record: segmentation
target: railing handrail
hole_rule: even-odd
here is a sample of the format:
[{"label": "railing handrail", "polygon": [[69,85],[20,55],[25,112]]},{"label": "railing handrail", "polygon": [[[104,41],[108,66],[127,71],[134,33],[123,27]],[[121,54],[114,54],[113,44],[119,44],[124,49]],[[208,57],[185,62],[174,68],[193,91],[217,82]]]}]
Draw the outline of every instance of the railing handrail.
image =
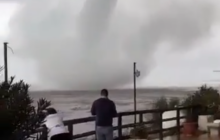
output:
[{"label": "railing handrail", "polygon": [[[182,107],[181,105],[181,107],[169,109],[147,109],[143,110],[131,111],[127,111],[119,112],[115,118],[116,118],[120,115],[121,116],[128,116],[138,114],[154,113],[162,112],[173,111],[174,111],[178,109],[181,110],[193,107],[195,106],[188,106]],[[75,124],[84,123],[92,121],[95,121],[95,116],[87,116],[89,117],[78,118],[67,120],[64,121],[64,123],[65,125],[70,124]]]},{"label": "railing handrail", "polygon": [[[114,126],[114,130],[118,130],[118,137],[122,137],[122,128],[128,128],[132,126],[143,124],[151,124],[156,121],[155,120],[153,121],[151,120],[143,122],[143,114],[152,113],[159,113],[160,115],[160,119],[156,122],[160,121],[160,125],[161,129],[152,131],[152,133],[159,133],[161,138],[163,135],[163,131],[167,131],[168,129],[172,129],[175,127],[171,128],[163,129],[161,125],[162,125],[163,122],[175,120],[177,121],[177,125],[176,128],[179,129],[180,125],[180,119],[182,119],[186,117],[187,116],[180,116],[180,111],[183,110],[191,109],[197,106],[195,106],[181,106],[170,109],[150,109],[134,111],[129,111],[119,112],[116,117],[118,118],[118,125],[116,126]],[[69,131],[73,137],[73,139],[78,138],[94,135],[95,134],[95,130],[87,132],[85,132],[81,134],[77,134],[73,135],[73,125],[94,121],[95,121],[95,116],[88,116],[90,117],[78,118],[69,120],[65,120],[64,123],[64,125],[68,126]],[[127,124],[123,125],[122,122],[122,117],[125,116],[129,116],[132,115],[139,115],[140,119],[138,123],[134,124]],[[165,119],[162,118],[162,114],[168,111],[177,111],[177,113],[176,117]],[[37,132],[42,132],[44,128],[40,128]],[[178,130],[179,132],[181,131],[179,130]]]}]

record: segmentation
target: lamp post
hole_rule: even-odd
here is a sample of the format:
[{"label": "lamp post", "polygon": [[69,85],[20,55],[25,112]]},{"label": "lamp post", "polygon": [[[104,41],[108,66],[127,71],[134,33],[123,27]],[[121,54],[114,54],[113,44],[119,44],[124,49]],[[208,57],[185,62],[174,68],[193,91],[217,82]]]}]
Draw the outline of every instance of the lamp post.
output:
[{"label": "lamp post", "polygon": [[8,46],[8,42],[4,42],[3,45],[4,43],[4,50],[3,54],[4,58],[4,67],[0,67],[0,71],[4,69],[4,75],[5,79],[4,77],[6,84],[8,81],[8,47],[10,49],[13,54],[14,54],[14,53],[12,48]]},{"label": "lamp post", "polygon": [[7,52],[7,47],[8,43],[6,42],[4,42],[4,71],[5,81],[7,84],[8,80],[8,65]]},{"label": "lamp post", "polygon": [[134,62],[133,65],[133,79],[134,83],[133,81],[134,85],[134,112],[135,110],[134,120],[135,128],[136,126],[136,113],[137,109],[136,104],[136,78],[140,76],[140,71],[136,69],[136,62]]}]

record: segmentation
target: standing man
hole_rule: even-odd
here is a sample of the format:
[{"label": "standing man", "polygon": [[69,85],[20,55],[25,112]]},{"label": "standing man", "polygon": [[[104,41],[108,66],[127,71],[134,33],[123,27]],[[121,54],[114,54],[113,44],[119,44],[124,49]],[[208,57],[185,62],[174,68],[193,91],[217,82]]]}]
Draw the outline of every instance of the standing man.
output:
[{"label": "standing man", "polygon": [[106,89],[102,89],[101,92],[101,98],[98,99],[94,101],[91,110],[91,114],[95,116],[96,118],[96,132],[97,140],[113,140],[113,127],[112,122],[113,124],[113,118],[117,116],[117,114],[116,107],[114,102],[108,98],[108,90]]}]

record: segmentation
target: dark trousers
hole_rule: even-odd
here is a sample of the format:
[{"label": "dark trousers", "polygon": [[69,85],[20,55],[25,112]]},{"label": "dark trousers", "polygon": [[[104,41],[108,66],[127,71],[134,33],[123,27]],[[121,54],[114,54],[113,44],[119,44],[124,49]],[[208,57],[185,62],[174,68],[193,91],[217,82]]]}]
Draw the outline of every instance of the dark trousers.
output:
[{"label": "dark trousers", "polygon": [[58,134],[51,137],[51,140],[72,140],[71,135],[68,133],[61,133],[63,134]]}]

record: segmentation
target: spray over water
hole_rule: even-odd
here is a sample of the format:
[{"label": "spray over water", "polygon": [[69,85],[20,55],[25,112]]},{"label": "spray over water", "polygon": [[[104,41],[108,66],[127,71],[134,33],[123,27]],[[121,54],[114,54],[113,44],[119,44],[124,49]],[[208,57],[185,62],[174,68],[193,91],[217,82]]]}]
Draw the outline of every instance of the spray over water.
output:
[{"label": "spray over water", "polygon": [[37,70],[38,80],[49,88],[82,90],[118,87],[132,82],[132,65],[135,60],[138,64],[139,69],[142,73],[142,78],[148,74],[154,65],[153,55],[158,48],[159,44],[164,41],[172,43],[172,50],[178,50],[182,51],[189,50],[194,42],[202,38],[207,37],[212,26],[217,23],[217,17],[218,1],[212,0],[166,0],[117,0],[54,0],[29,0],[21,2],[22,6],[10,21],[10,33],[9,40],[14,46],[17,55],[24,60],[34,60],[37,64]]}]

